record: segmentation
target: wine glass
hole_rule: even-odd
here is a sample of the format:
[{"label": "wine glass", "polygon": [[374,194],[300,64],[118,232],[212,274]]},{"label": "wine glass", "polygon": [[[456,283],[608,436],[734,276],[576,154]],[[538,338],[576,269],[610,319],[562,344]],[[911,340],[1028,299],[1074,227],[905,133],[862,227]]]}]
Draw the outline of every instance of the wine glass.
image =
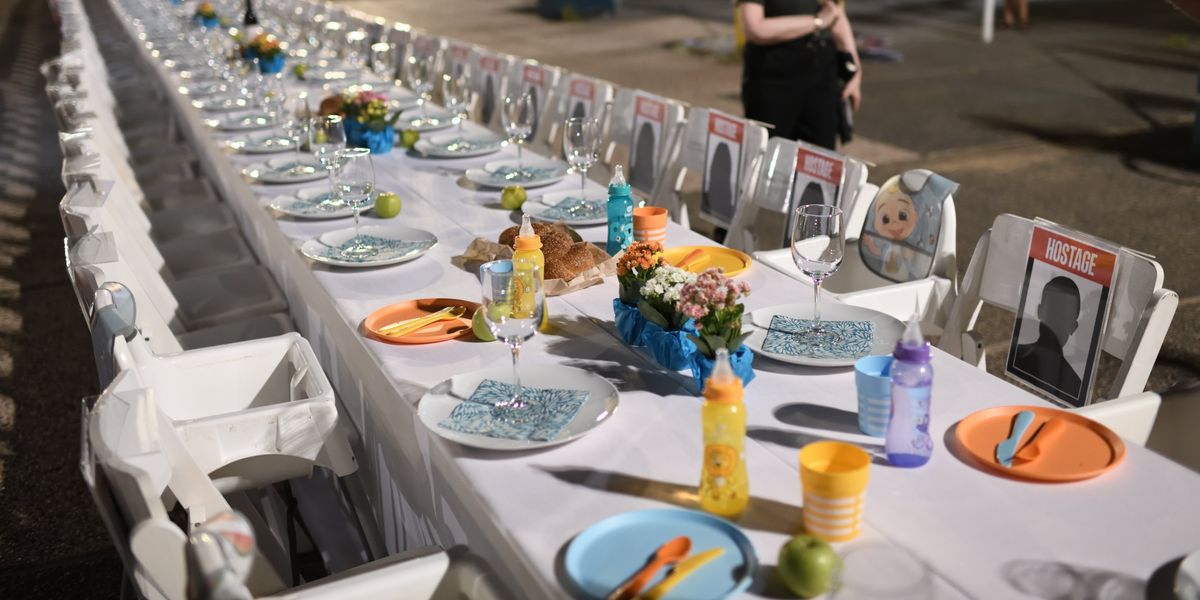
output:
[{"label": "wine glass", "polygon": [[517,178],[524,179],[526,175],[523,165],[522,147],[532,133],[534,113],[533,98],[527,91],[519,94],[506,96],[503,101],[502,114],[502,124],[509,141],[517,145],[518,163]]},{"label": "wine glass", "polygon": [[569,164],[581,174],[581,199],[584,199],[587,169],[596,161],[599,143],[598,127],[594,120],[586,117],[572,117],[565,121],[562,140],[564,153]]},{"label": "wine glass", "polygon": [[338,150],[345,148],[346,140],[343,119],[340,115],[317,116],[309,121],[309,140],[310,150],[314,156],[329,173],[330,189],[327,197],[318,204],[321,208],[328,209],[341,206],[334,185],[333,175],[339,164],[336,154]]},{"label": "wine glass", "polygon": [[820,291],[823,280],[835,273],[843,259],[844,245],[843,214],[840,208],[823,204],[801,206],[797,211],[792,233],[791,252],[794,262],[804,274],[809,276],[814,281],[814,309],[810,329],[803,335],[808,341],[820,343],[837,341],[838,336],[822,327],[820,320]]},{"label": "wine glass", "polygon": [[407,58],[410,88],[418,94],[418,103],[419,117],[409,122],[414,128],[427,123],[427,104],[432,98],[434,82],[434,62],[433,57],[413,54]]},{"label": "wine glass", "polygon": [[513,394],[511,398],[496,403],[493,416],[500,420],[517,421],[529,418],[531,405],[524,399],[520,380],[519,361],[521,344],[535,335],[543,313],[543,288],[537,265],[531,261],[496,260],[481,265],[482,300],[481,307],[486,325],[496,338],[505,342],[511,350],[513,362]]},{"label": "wine glass", "polygon": [[386,42],[378,42],[370,46],[371,55],[370,62],[371,69],[374,75],[384,81],[392,81],[394,72],[393,63],[393,46]]},{"label": "wine glass", "polygon": [[354,209],[354,236],[349,245],[342,248],[341,253],[348,258],[364,258],[378,254],[378,249],[360,236],[359,227],[360,212],[374,200],[375,190],[375,175],[370,150],[366,148],[344,148],[336,151],[337,168],[333,172],[334,187],[338,200]]},{"label": "wine glass", "polygon": [[467,117],[467,108],[471,100],[470,69],[468,65],[462,64],[454,67],[451,73],[443,75],[441,89],[442,99],[446,109],[455,115],[458,127],[457,132],[457,138],[453,143],[461,146],[464,142],[463,133],[463,125]]},{"label": "wine glass", "polygon": [[302,140],[307,137],[311,116],[311,110],[308,104],[308,96],[306,91],[287,96],[284,105],[282,128],[289,138],[293,146],[294,163],[291,173],[298,174],[308,168],[300,162],[300,148]]}]

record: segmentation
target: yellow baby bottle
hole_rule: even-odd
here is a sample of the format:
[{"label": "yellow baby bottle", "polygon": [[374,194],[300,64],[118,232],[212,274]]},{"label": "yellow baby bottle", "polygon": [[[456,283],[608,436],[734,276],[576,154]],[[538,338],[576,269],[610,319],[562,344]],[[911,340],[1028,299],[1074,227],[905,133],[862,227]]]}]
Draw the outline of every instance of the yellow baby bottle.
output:
[{"label": "yellow baby bottle", "polygon": [[748,477],[744,461],[745,411],[742,381],[734,374],[727,350],[722,348],[717,351],[713,373],[706,382],[701,412],[704,444],[704,455],[699,493],[701,508],[710,513],[729,519],[736,519],[743,513],[749,500]]},{"label": "yellow baby bottle", "polygon": [[[543,294],[544,292],[544,282],[545,262],[540,237],[535,233],[529,215],[523,215],[522,223],[514,242],[513,264],[515,269],[521,269],[522,264],[535,264],[538,269],[537,277],[543,284]],[[548,328],[549,323],[548,304],[543,296],[543,313],[539,328],[544,331]]]}]

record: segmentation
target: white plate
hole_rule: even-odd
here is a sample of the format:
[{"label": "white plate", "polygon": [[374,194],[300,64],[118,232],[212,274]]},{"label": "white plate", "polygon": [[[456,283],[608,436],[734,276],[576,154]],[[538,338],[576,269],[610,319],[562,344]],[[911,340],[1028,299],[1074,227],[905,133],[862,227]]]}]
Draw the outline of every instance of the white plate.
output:
[{"label": "white plate", "polygon": [[178,89],[179,92],[193,98],[204,98],[223,93],[227,90],[224,82],[216,81],[211,82],[199,82],[181,86]]},{"label": "white plate", "polygon": [[[783,362],[800,365],[824,367],[837,367],[852,366],[858,358],[818,358],[765,352],[762,348],[772,317],[776,314],[799,319],[812,319],[814,306],[809,302],[800,304],[780,305],[760,309],[748,314],[746,326],[752,333],[745,343],[757,354]],[[904,331],[904,325],[892,316],[870,309],[836,303],[828,299],[823,299],[821,305],[821,320],[868,321],[874,322],[874,343],[867,355],[891,354],[897,341]]]},{"label": "white plate", "polygon": [[268,160],[264,163],[256,163],[244,168],[243,174],[257,183],[270,184],[288,184],[315,181],[327,177],[327,172],[315,159],[302,155],[301,162],[305,167],[312,168],[301,173],[292,173],[287,170],[294,164],[294,157],[279,157]]},{"label": "white plate", "polygon": [[253,104],[251,100],[242,96],[235,94],[222,94],[192,101],[193,106],[200,110],[208,112],[231,112],[241,110],[246,110],[252,108]]},{"label": "white plate", "polygon": [[423,116],[419,108],[413,108],[402,113],[395,126],[398,131],[407,130],[414,130],[421,133],[443,129],[454,126],[455,115],[440,109],[428,108]]},{"label": "white plate", "polygon": [[228,141],[226,145],[231,149],[244,154],[267,154],[291,151],[294,143],[290,137],[277,133],[251,135]]},{"label": "white plate", "polygon": [[287,215],[299,218],[317,220],[325,220],[352,217],[354,213],[354,208],[342,205],[337,205],[326,208],[320,206],[321,202],[330,195],[328,187],[316,187],[301,190],[294,195],[282,195],[271,200],[268,206],[274,210]]},{"label": "white plate", "polygon": [[418,415],[424,425],[439,436],[464,445],[491,450],[527,450],[563,444],[583,436],[610,418],[619,405],[619,392],[608,380],[583,369],[558,365],[538,365],[522,364],[520,368],[522,385],[532,387],[583,390],[588,392],[588,396],[574,418],[555,439],[546,441],[524,440],[512,440],[458,432],[442,428],[438,424],[449,416],[454,407],[469,398],[482,380],[489,379],[510,384],[512,380],[512,369],[508,365],[457,375],[434,386],[422,398],[418,406]]},{"label": "white plate", "polygon": [[[394,244],[399,247],[381,249],[379,254],[361,259],[349,258],[337,254],[337,248],[350,241],[354,234],[353,227],[328,232],[315,239],[306,241],[301,247],[301,253],[312,260],[336,266],[357,268],[382,266],[411,261],[423,255],[435,246],[438,240],[436,236],[428,231],[397,225],[370,225],[361,227],[360,234],[380,239]],[[410,248],[408,244],[419,244]]]},{"label": "white plate", "polygon": [[271,119],[266,115],[262,113],[251,113],[253,114],[230,116],[221,118],[205,120],[209,126],[222,131],[247,131],[268,128],[273,126]]},{"label": "white plate", "polygon": [[455,148],[455,144],[460,138],[459,134],[455,131],[419,139],[414,146],[415,150],[427,157],[438,158],[467,158],[484,156],[500,151],[504,144],[504,139],[497,136],[485,133],[464,133],[461,139],[466,141],[466,146],[459,145]]},{"label": "white plate", "polygon": [[567,176],[568,167],[565,163],[541,158],[529,158],[524,161],[523,167],[535,175],[531,178],[506,178],[497,171],[502,170],[516,170],[519,162],[515,159],[489,162],[482,168],[467,169],[464,176],[470,181],[484,187],[495,188],[502,188],[508,185],[520,185],[526,188],[540,187],[550,185],[560,181]]},{"label": "white plate", "polygon": [[[531,199],[522,205],[522,211],[533,219],[550,222],[562,222],[575,226],[590,226],[607,224],[606,206],[607,198],[606,191],[590,189],[583,194],[576,190],[546,194],[536,199]],[[594,216],[590,214],[561,214],[551,209],[564,201],[581,199],[599,202],[600,216]]]}]

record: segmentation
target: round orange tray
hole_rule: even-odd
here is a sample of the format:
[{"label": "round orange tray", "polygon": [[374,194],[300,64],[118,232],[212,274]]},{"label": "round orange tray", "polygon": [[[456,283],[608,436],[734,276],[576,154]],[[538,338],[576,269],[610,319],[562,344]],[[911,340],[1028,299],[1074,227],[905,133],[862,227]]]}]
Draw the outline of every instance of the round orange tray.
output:
[{"label": "round orange tray", "polygon": [[[364,319],[363,326],[368,335],[373,338],[384,342],[406,344],[423,344],[440,342],[472,335],[472,316],[478,307],[477,303],[464,300],[445,298],[424,298],[405,301],[386,306],[375,311]],[[451,306],[465,306],[466,311],[463,317],[439,321],[414,332],[401,336],[390,336],[379,333],[378,329],[397,322],[427,315]]]},{"label": "round orange tray", "polygon": [[[1125,446],[1120,437],[1103,425],[1073,412],[1049,407],[1021,406],[1004,406],[985,409],[971,414],[957,424],[955,435],[960,446],[987,469],[1007,476],[1043,482],[1067,482],[1088,479],[1108,471],[1120,463],[1125,455]],[[1010,469],[998,463],[995,457],[995,446],[1009,437],[1015,415],[1022,410],[1034,412],[1034,419],[1021,441],[1019,448],[1030,441],[1045,422],[1056,417],[1065,421],[1067,425],[1052,443],[1048,442],[1037,459],[1023,463],[1017,459]]]}]

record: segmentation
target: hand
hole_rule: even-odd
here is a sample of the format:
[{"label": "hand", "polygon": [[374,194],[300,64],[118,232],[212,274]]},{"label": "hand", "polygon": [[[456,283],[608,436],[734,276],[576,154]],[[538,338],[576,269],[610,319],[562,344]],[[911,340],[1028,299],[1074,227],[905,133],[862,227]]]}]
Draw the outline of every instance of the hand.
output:
[{"label": "hand", "polygon": [[830,1],[821,2],[821,7],[816,16],[822,20],[824,24],[824,29],[828,30],[833,27],[836,22],[842,17],[842,9],[837,3]]},{"label": "hand", "polygon": [[848,99],[854,112],[858,112],[862,100],[861,83],[861,69],[852,79],[847,82],[843,88],[842,99]]}]

